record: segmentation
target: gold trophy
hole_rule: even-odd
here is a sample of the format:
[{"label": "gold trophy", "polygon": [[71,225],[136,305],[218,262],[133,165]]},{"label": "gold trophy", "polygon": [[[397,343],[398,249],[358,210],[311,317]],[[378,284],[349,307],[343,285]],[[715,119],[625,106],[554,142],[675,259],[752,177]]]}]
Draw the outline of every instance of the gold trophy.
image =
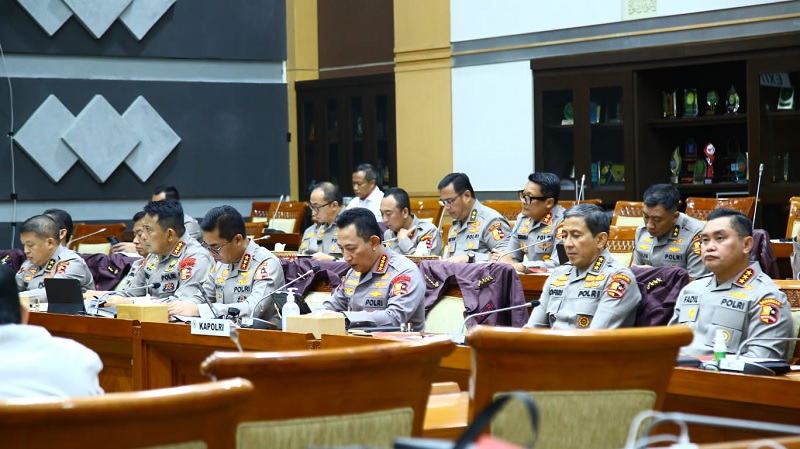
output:
[{"label": "gold trophy", "polygon": [[678,184],[680,172],[682,167],[682,159],[680,155],[680,146],[677,146],[674,151],[672,157],[670,161],[670,170],[672,174],[671,179],[670,178],[672,184]]}]

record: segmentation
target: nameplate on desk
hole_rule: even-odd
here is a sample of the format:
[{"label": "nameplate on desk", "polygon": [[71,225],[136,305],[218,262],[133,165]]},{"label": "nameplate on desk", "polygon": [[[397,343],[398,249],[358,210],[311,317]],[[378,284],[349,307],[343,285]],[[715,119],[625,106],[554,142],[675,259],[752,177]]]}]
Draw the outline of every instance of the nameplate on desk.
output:
[{"label": "nameplate on desk", "polygon": [[230,336],[230,331],[231,321],[223,319],[206,319],[198,318],[191,321],[191,334],[198,335],[204,335],[228,337]]},{"label": "nameplate on desk", "polygon": [[719,360],[719,368],[722,370],[732,371],[736,371],[740,372],[744,371],[745,365],[745,361],[740,359],[723,358]]}]

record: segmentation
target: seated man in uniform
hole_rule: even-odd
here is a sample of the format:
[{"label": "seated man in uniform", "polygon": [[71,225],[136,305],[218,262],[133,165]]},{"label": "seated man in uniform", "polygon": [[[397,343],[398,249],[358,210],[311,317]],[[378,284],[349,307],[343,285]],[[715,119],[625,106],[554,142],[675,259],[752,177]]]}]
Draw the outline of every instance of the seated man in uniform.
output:
[{"label": "seated man in uniform", "polygon": [[60,245],[59,228],[55,220],[46,215],[39,215],[30,218],[23,223],[20,228],[20,239],[27,259],[22,265],[16,276],[18,288],[22,291],[29,291],[28,295],[31,300],[37,299],[41,302],[47,301],[44,285],[44,278],[70,278],[79,280],[83,291],[95,288],[93,277],[85,262],[77,253]]},{"label": "seated man in uniform", "polygon": [[441,255],[442,241],[439,230],[432,223],[420,220],[410,212],[411,208],[409,196],[405,190],[398,188],[390,188],[384,193],[384,197],[381,202],[381,212],[387,228],[384,234],[384,241],[387,247],[401,254],[407,255],[416,253],[420,242],[424,243],[421,254]]},{"label": "seated man in uniform", "polygon": [[701,254],[703,263],[711,273],[696,279],[685,287],[679,294],[670,324],[685,324],[691,327],[694,333],[694,340],[682,351],[692,355],[712,355],[716,330],[722,330],[725,337],[728,353],[734,353],[741,349],[742,355],[763,358],[784,358],[789,342],[764,340],[745,342],[753,337],[784,338],[794,337],[790,306],[785,295],[760,268],[758,262],[751,262],[749,255],[753,248],[752,223],[742,212],[726,209],[717,209],[708,214],[708,220],[701,234]]},{"label": "seated man in uniform", "polygon": [[103,391],[99,384],[98,374],[104,368],[101,360],[95,352],[71,339],[52,337],[47,330],[39,326],[28,325],[29,308],[27,304],[21,304],[13,272],[6,265],[0,265],[0,353],[2,357],[0,368],[0,399],[44,397],[72,397],[101,395]]},{"label": "seated man in uniform", "polygon": [[342,197],[337,187],[329,182],[321,182],[315,186],[310,195],[309,206],[312,211],[312,219],[315,223],[305,230],[298,251],[299,255],[311,255],[312,260],[329,261],[337,260],[341,255],[341,250],[337,242],[337,236],[335,224],[336,217],[342,212]]},{"label": "seated man in uniform", "polygon": [[60,244],[66,248],[72,236],[73,230],[73,221],[70,214],[61,209],[52,208],[43,212],[43,215],[49,216],[55,220],[59,228],[59,232]]},{"label": "seated man in uniform", "polygon": [[204,302],[203,283],[206,279],[213,264],[211,256],[197,241],[186,232],[183,219],[184,213],[180,203],[172,200],[151,201],[143,208],[146,214],[143,219],[141,239],[150,252],[143,262],[144,269],[139,270],[127,290],[121,292],[105,300],[109,305],[132,302],[131,297],[139,297],[148,294],[154,298],[159,298],[163,301],[181,300],[180,306],[170,309],[175,314],[183,314],[192,310],[192,305]]},{"label": "seated man in uniform", "polygon": [[463,262],[488,261],[493,249],[504,251],[508,248],[508,237],[510,233],[510,227],[507,219],[493,209],[483,206],[477,198],[467,175],[463,173],[452,173],[445,176],[438,185],[440,197],[440,202],[453,220],[447,239],[444,257],[449,262]]},{"label": "seated man in uniform", "polygon": [[635,239],[635,247],[632,265],[649,267],[674,266],[686,268],[690,277],[695,279],[707,273],[700,256],[700,233],[703,228],[703,223],[677,210],[680,197],[678,190],[670,184],[656,184],[647,189],[644,194],[643,215],[644,223],[637,228]]},{"label": "seated man in uniform", "polygon": [[[558,204],[561,180],[556,174],[544,172],[536,172],[529,175],[527,184],[523,190],[519,191],[519,195],[522,206],[522,211],[517,219],[515,228],[511,233],[507,251],[493,250],[491,260],[512,264],[518,272],[524,272],[530,268],[554,268],[560,264],[554,247],[561,242],[561,225],[563,220],[564,208]],[[523,259],[526,252],[528,256],[528,261],[523,263]]]},{"label": "seated man in uniform", "polygon": [[382,245],[380,229],[372,213],[364,208],[357,208],[344,211],[336,222],[339,234],[339,239],[345,260],[351,267],[340,284],[333,293],[331,298],[323,303],[323,309],[314,313],[325,315],[345,314],[346,325],[355,327],[398,326],[409,323],[415,332],[424,330],[425,320],[424,300],[425,288],[421,272],[415,264],[404,256],[394,252]]},{"label": "seated man in uniform", "polygon": [[382,221],[381,210],[380,212],[381,202],[384,194],[377,185],[377,170],[370,164],[360,164],[356,169],[352,176],[352,181],[355,197],[351,199],[347,205],[347,209],[358,207],[366,208],[373,212],[378,222]]},{"label": "seated man in uniform", "polygon": [[[271,292],[285,285],[283,270],[279,259],[268,250],[248,238],[243,218],[237,210],[230,206],[220,206],[210,210],[200,223],[204,233],[204,245],[216,261],[214,266],[204,284],[205,296],[212,302],[213,312],[207,304],[187,304],[182,315],[212,318],[227,315],[229,308],[239,309],[239,317],[253,316],[276,322],[277,314]],[[170,312],[177,311],[177,307],[182,306],[182,301],[172,301],[169,305]],[[187,307],[190,313],[184,312]]]},{"label": "seated man in uniform", "polygon": [[606,247],[610,223],[609,218],[599,205],[579,204],[567,210],[563,217],[564,246],[570,263],[556,268],[545,283],[540,299],[541,305],[534,309],[526,327],[563,329],[568,328],[579,328],[600,329],[634,326],[637,308],[642,298],[634,276],[630,269],[619,264]]},{"label": "seated man in uniform", "polygon": [[[130,288],[139,271],[143,268],[144,259],[149,253],[147,249],[143,244],[141,238],[141,234],[143,230],[143,219],[145,215],[145,211],[140,211],[133,215],[132,221],[134,222],[133,231],[134,237],[133,242],[137,254],[142,257],[133,261],[127,274],[122,280],[116,288],[116,290],[121,290]],[[92,299],[111,293],[107,291],[87,290],[84,294],[85,299]]]}]

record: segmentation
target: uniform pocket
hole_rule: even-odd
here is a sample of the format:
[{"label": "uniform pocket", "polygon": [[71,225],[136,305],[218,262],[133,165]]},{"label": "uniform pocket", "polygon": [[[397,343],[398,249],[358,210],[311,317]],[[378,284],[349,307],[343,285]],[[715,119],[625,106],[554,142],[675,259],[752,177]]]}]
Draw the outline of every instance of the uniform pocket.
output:
[{"label": "uniform pocket", "polygon": [[746,318],[746,313],[742,310],[738,310],[718,305],[714,309],[711,321],[711,328],[712,332],[708,332],[706,345],[713,347],[714,341],[713,342],[715,332],[712,330],[716,328],[721,328],[725,336],[726,344],[729,350],[734,350],[739,347]]}]

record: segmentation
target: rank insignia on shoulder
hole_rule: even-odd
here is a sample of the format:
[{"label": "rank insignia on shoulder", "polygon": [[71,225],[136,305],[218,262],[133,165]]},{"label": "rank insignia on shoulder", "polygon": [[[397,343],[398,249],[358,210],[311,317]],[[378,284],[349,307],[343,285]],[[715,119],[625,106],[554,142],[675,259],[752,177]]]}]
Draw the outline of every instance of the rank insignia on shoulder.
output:
[{"label": "rank insignia on shoulder", "polygon": [[433,286],[438,288],[440,284],[439,281],[433,279],[427,274],[424,275],[424,276],[429,285]]},{"label": "rank insignia on shoulder", "polygon": [[176,245],[172,251],[171,254],[176,256],[180,255],[182,251],[185,246],[185,244],[181,239]]},{"label": "rank insignia on shoulder", "polygon": [[469,221],[474,221],[476,218],[478,213],[477,209],[473,209],[471,212],[469,219]]},{"label": "rank insignia on shoulder", "polygon": [[592,268],[592,271],[599,271],[602,267],[605,261],[605,257],[603,256],[599,256],[594,264]]},{"label": "rank insignia on shoulder", "polygon": [[553,215],[552,212],[548,211],[544,216],[541,221],[541,223],[546,225],[550,224],[550,222],[552,218]]},{"label": "rank insignia on shoulder", "polygon": [[481,288],[487,285],[493,281],[494,280],[493,276],[486,276],[478,281],[477,284],[477,288]]},{"label": "rank insignia on shoulder", "polygon": [[646,290],[649,291],[653,288],[663,283],[663,280],[659,277],[657,277],[647,283]]},{"label": "rank insignia on shoulder", "polygon": [[680,233],[680,227],[679,225],[675,225],[672,232],[672,236],[673,238],[678,236]]},{"label": "rank insignia on shoulder", "polygon": [[55,259],[50,259],[45,269],[46,271],[50,271],[54,266],[56,262]]},{"label": "rank insignia on shoulder", "polygon": [[743,286],[749,283],[749,282],[753,277],[754,273],[753,269],[748,267],[740,276],[734,283],[739,286]]}]

